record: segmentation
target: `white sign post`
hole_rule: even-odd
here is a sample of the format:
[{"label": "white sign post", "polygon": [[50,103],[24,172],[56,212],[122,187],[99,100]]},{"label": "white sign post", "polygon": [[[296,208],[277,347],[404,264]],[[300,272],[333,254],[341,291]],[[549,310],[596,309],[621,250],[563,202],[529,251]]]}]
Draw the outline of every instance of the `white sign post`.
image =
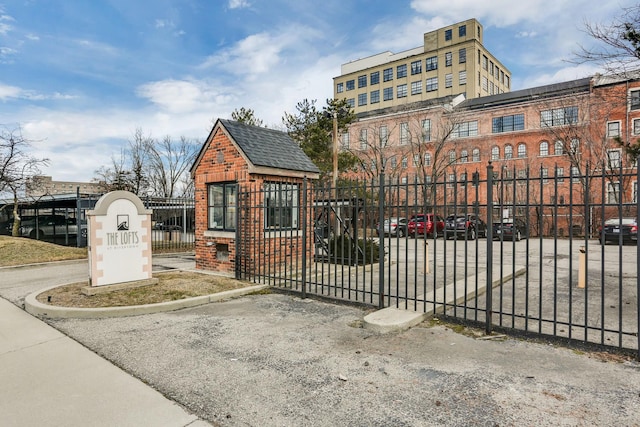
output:
[{"label": "white sign post", "polygon": [[135,194],[125,191],[115,191],[103,195],[96,204],[94,209],[87,212],[88,222],[89,275],[90,286],[84,290],[86,294],[98,293],[97,287],[108,285],[122,285],[120,287],[130,287],[147,285],[156,282],[152,277],[151,218],[152,211],[145,208],[142,202]]}]

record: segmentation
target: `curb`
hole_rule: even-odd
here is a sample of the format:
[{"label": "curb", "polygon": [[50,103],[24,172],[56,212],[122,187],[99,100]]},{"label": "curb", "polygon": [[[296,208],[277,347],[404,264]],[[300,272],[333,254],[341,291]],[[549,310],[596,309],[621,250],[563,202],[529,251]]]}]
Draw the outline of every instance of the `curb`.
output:
[{"label": "curb", "polygon": [[246,295],[257,292],[269,287],[268,285],[257,285],[244,288],[231,290],[213,294],[153,304],[116,307],[92,308],[79,308],[54,306],[42,303],[36,300],[37,295],[47,291],[65,285],[57,285],[44,289],[40,290],[27,296],[24,302],[24,310],[35,316],[44,317],[51,319],[74,318],[99,318],[122,317],[171,311],[205,304]]}]

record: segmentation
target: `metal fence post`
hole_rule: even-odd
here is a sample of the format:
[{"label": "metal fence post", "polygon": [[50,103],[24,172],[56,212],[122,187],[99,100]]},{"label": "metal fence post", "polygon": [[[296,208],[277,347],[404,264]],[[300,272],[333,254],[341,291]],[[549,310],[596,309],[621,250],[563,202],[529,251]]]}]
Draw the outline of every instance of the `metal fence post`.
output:
[{"label": "metal fence post", "polygon": [[379,245],[379,289],[379,295],[378,308],[384,308],[384,292],[385,270],[385,265],[384,260],[385,254],[384,241],[385,243],[384,234],[384,214],[385,188],[385,179],[384,168],[380,174],[379,187],[378,225]]},{"label": "metal fence post", "polygon": [[[640,183],[640,153],[636,159],[636,191],[635,195],[636,209],[636,224],[640,224],[640,197],[638,197],[638,183]],[[636,275],[636,287],[637,285],[636,294],[636,307],[637,321],[636,325],[640,330],[640,275]],[[640,267],[640,240],[637,240],[637,268]],[[635,334],[638,338],[637,348],[638,350],[636,359],[640,361],[640,333]]]},{"label": "metal fence post", "polygon": [[[307,203],[307,177],[305,176],[303,180],[302,197],[302,222],[301,226],[303,231],[302,236],[302,257],[301,261],[302,265],[302,291],[301,298],[304,299],[306,298],[306,293],[307,277],[306,273],[307,269],[307,234],[309,231],[307,221],[308,210]],[[314,232],[315,230],[311,231]]]},{"label": "metal fence post", "polygon": [[492,331],[492,294],[493,274],[492,270],[493,264],[493,165],[489,161],[487,168],[487,218],[486,222],[488,230],[487,235],[487,241],[486,292],[486,321],[485,330],[486,334],[490,334]]}]

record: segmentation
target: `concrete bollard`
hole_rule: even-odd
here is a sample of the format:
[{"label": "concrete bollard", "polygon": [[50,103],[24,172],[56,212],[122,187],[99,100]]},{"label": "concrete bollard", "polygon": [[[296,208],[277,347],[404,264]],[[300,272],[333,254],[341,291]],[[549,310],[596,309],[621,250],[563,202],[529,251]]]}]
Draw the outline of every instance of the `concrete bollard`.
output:
[{"label": "concrete bollard", "polygon": [[583,245],[579,250],[579,263],[578,270],[579,268],[578,275],[578,288],[584,289],[586,285],[586,253],[585,248]]}]

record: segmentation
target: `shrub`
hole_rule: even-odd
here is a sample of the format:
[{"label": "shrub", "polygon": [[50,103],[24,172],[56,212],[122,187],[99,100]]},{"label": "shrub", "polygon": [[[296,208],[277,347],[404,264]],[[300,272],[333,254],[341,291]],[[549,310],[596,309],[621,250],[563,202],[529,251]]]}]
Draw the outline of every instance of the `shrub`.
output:
[{"label": "shrub", "polygon": [[348,235],[339,235],[329,240],[329,248],[331,261],[344,264],[363,264],[374,263],[379,260],[379,244],[372,239],[353,239]]}]

